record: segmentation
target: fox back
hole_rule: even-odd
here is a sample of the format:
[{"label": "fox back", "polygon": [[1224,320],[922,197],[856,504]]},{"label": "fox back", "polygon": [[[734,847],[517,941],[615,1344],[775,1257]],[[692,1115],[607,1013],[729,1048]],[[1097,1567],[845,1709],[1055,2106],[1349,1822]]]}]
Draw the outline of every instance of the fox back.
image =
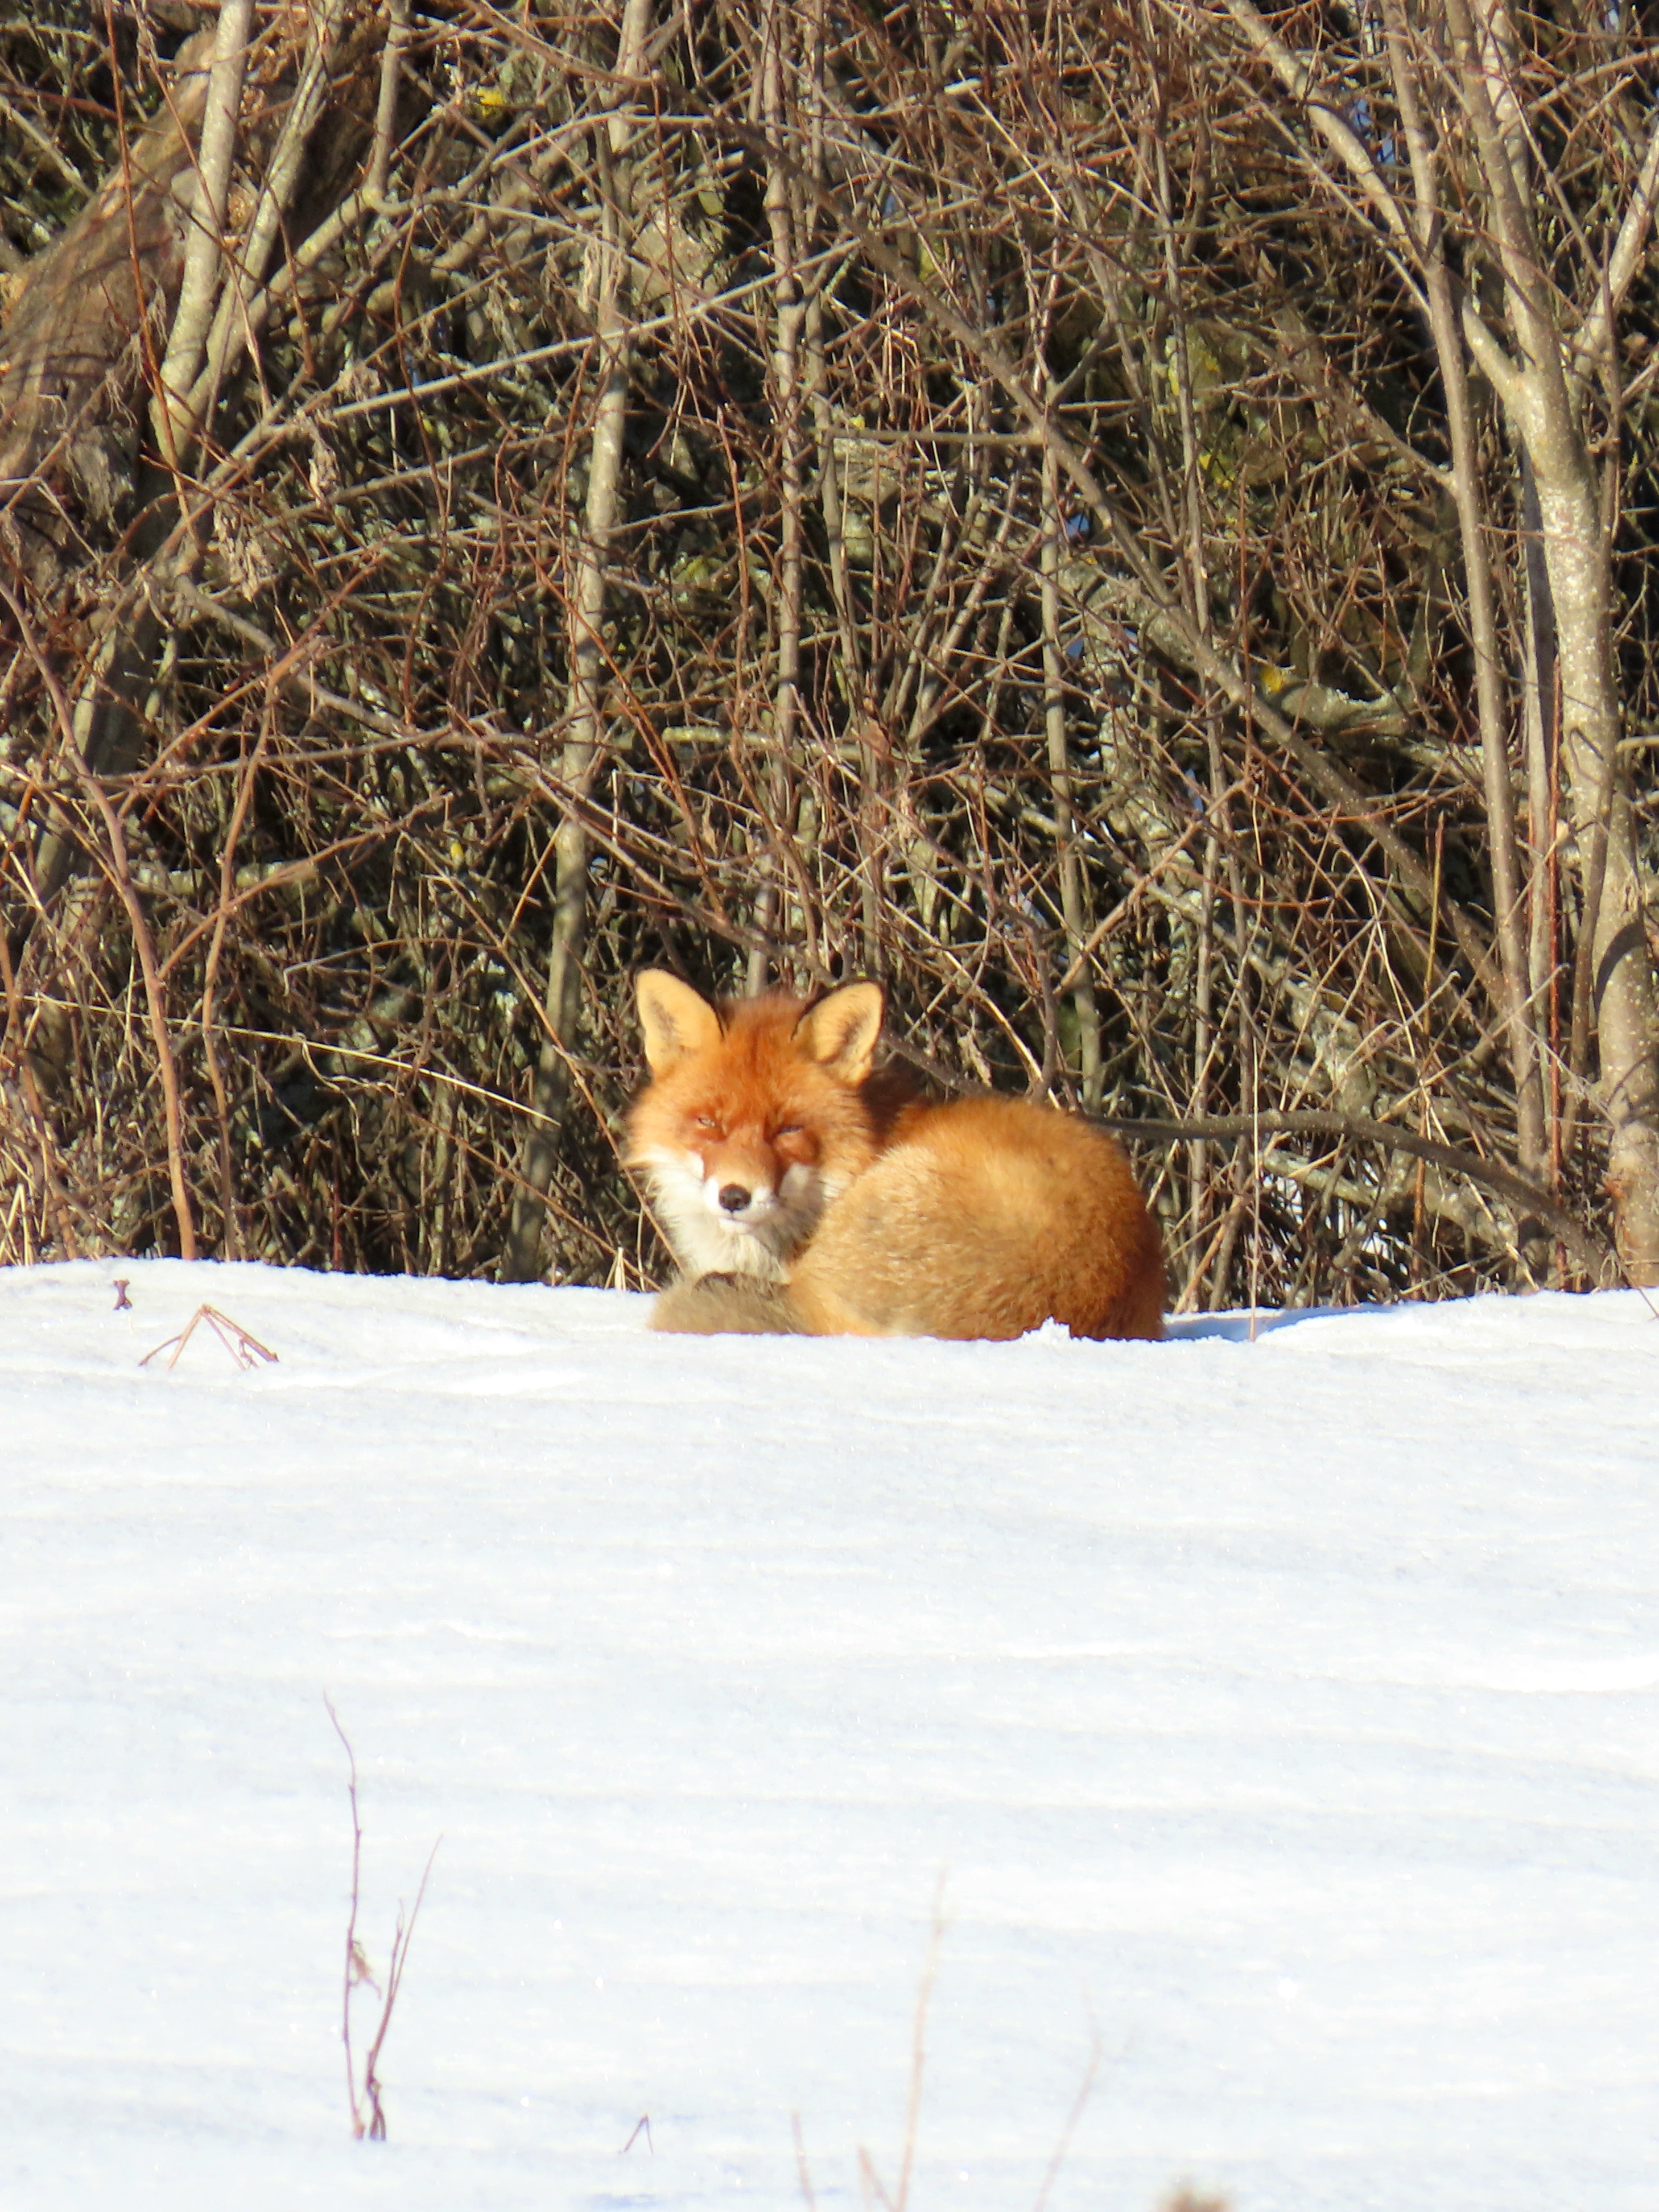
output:
[{"label": "fox back", "polygon": [[714,1006],[671,975],[651,969],[639,978],[638,1001],[651,1079],[629,1115],[627,1164],[641,1173],[676,1257],[688,1277],[728,1273],[781,1282],[817,1226],[824,1210],[872,1162],[881,1145],[881,1118],[868,1082],[883,1012],[880,991],[872,984],[847,985],[811,1006],[782,992]]},{"label": "fox back", "polygon": [[1158,1339],[1165,1291],[1161,1239],[1121,1149],[1108,1133],[1066,1112],[1018,1097],[985,1096],[918,1107],[905,1115],[895,1141],[832,1209],[791,1275],[788,1295],[792,1321],[808,1333],[1008,1340],[1055,1320],[1076,1337]]}]

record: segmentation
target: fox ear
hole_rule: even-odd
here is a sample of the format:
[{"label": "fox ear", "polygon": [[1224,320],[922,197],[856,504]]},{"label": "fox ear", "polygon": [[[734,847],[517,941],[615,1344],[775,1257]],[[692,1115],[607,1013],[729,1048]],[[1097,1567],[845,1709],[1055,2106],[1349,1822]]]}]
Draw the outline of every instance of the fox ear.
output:
[{"label": "fox ear", "polygon": [[647,969],[637,979],[636,997],[647,1066],[653,1076],[662,1076],[684,1057],[717,1044],[723,1031],[715,1009],[688,985],[665,971]]},{"label": "fox ear", "polygon": [[854,1085],[868,1076],[884,1015],[884,995],[879,985],[864,981],[837,989],[806,1012],[797,1024],[795,1036],[808,1056],[842,1082]]}]

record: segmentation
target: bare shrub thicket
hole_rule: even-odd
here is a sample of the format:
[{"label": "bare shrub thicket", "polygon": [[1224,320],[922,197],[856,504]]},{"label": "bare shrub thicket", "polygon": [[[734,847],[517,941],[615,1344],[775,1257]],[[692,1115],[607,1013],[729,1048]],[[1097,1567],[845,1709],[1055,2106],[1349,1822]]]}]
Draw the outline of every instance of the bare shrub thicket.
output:
[{"label": "bare shrub thicket", "polygon": [[616,1162],[617,1116],[635,1072],[629,979],[650,962],[720,990],[878,975],[905,1051],[938,1083],[1012,1085],[1133,1124],[1187,1306],[1659,1276],[1650,872],[1652,425],[1656,52],[1635,13],[1376,0],[1352,8],[978,5],[412,0],[47,5],[0,33],[0,252],[11,295],[0,386],[4,1035],[0,1054],[0,1255],[196,1249],[349,1267],[646,1282],[659,1255]]}]

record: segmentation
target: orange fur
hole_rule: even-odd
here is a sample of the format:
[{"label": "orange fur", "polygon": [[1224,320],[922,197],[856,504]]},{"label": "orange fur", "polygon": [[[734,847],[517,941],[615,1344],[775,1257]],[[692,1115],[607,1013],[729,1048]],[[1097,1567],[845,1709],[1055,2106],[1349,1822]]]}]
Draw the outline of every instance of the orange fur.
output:
[{"label": "orange fur", "polygon": [[640,979],[640,1002],[652,1079],[630,1111],[629,1161],[644,1174],[687,1279],[659,1300],[653,1326],[687,1333],[759,1332],[1011,1339],[1053,1318],[1087,1338],[1158,1338],[1164,1297],[1161,1241],[1119,1146],[1088,1122],[1024,1100],[991,1095],[941,1103],[899,1100],[872,1067],[883,1006],[877,986],[848,985],[811,1006],[781,994],[714,1008],[675,979],[651,971]]},{"label": "orange fur", "polygon": [[715,1009],[672,976],[649,970],[639,981],[639,1003],[652,1081],[629,1112],[627,1163],[642,1174],[678,1259],[690,1277],[725,1273],[780,1282],[817,1227],[825,1206],[869,1166],[880,1146],[880,1120],[866,1093],[881,1015],[880,993],[872,986],[851,986],[812,1006],[781,992]]}]

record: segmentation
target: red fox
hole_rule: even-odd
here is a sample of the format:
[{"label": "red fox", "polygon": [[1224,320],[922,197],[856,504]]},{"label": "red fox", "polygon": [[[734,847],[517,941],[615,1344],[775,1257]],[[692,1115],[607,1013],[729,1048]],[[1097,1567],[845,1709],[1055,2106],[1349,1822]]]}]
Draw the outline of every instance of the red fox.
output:
[{"label": "red fox", "polygon": [[715,1006],[674,976],[652,969],[638,979],[638,1004],[651,1079],[629,1112],[627,1164],[641,1173],[684,1276],[654,1308],[653,1327],[678,1333],[786,1333],[1010,1340],[1053,1318],[1081,1337],[1158,1339],[1165,1297],[1161,1241],[1120,1146],[1100,1129],[1048,1107],[997,1095],[930,1103],[872,1067],[884,1009],[879,986],[856,981],[809,1005],[782,992]]}]

